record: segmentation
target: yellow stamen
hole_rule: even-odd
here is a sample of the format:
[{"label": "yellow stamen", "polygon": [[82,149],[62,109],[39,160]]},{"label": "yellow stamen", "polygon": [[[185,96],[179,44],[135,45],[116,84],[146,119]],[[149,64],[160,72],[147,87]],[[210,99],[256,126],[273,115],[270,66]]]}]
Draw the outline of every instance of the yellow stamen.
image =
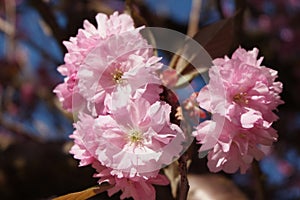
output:
[{"label": "yellow stamen", "polygon": [[129,133],[128,138],[128,139],[131,144],[140,145],[142,143],[143,137],[142,133],[140,131],[134,130],[133,131]]},{"label": "yellow stamen", "polygon": [[117,69],[116,69],[114,73],[112,73],[112,75],[114,82],[118,84],[122,83],[123,79],[122,80],[123,72],[121,70]]},{"label": "yellow stamen", "polygon": [[244,92],[242,92],[237,94],[233,97],[233,101],[237,103],[243,103],[248,104],[249,101],[246,96],[248,94]]}]

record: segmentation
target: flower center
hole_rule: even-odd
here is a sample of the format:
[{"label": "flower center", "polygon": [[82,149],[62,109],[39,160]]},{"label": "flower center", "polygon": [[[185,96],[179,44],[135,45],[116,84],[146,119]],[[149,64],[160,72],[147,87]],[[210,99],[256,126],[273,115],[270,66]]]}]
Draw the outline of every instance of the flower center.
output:
[{"label": "flower center", "polygon": [[137,130],[133,130],[133,131],[129,133],[128,138],[128,139],[131,144],[140,145],[142,144],[143,136],[141,132]]},{"label": "flower center", "polygon": [[114,82],[118,84],[122,83],[123,79],[122,80],[123,72],[121,70],[117,69],[116,69],[114,73],[112,73],[112,77]]},{"label": "flower center", "polygon": [[234,94],[233,100],[234,102],[239,103],[243,103],[248,104],[249,101],[246,96],[248,94],[244,92],[240,92],[242,93],[239,93],[235,95]]}]

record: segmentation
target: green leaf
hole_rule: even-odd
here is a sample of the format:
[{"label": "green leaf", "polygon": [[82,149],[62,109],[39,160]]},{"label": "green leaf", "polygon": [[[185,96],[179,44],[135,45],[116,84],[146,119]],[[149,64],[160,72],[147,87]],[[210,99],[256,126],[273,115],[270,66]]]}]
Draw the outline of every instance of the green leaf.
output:
[{"label": "green leaf", "polygon": [[90,198],[96,195],[106,191],[112,187],[114,186],[112,185],[107,184],[103,184],[100,186],[95,186],[79,192],[76,192],[68,194],[58,197],[57,197],[52,200],[81,200]]}]

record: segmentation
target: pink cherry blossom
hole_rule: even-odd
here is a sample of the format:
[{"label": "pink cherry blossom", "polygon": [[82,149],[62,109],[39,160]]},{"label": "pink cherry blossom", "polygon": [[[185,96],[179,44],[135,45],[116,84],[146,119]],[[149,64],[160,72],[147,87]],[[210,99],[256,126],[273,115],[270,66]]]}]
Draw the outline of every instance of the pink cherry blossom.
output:
[{"label": "pink cherry blossom", "polygon": [[[78,74],[79,80],[78,87],[80,92],[88,101],[93,102],[99,105],[102,105],[111,109],[115,109],[119,107],[125,106],[129,99],[134,97],[135,93],[145,89],[148,84],[155,84],[159,85],[161,82],[155,71],[163,65],[157,61],[161,60],[156,57],[151,57],[148,59],[139,55],[131,54],[125,58],[113,60],[111,64],[104,62],[105,58],[96,58],[100,55],[94,52],[103,52],[103,45],[95,48],[93,52],[90,53]],[[158,97],[159,93],[157,93],[152,95]],[[126,41],[122,42],[126,44]],[[103,114],[102,112],[97,114]]]},{"label": "pink cherry blossom", "polygon": [[79,114],[79,120],[75,125],[76,129],[71,137],[75,139],[75,144],[71,151],[75,158],[81,159],[81,165],[90,164],[93,157],[104,166],[112,169],[112,174],[120,177],[127,177],[132,178],[137,176],[142,177],[155,177],[161,167],[170,163],[177,158],[183,149],[184,136],[182,131],[176,124],[172,124],[169,117],[172,107],[164,102],[157,101],[151,105],[146,99],[140,98],[131,101],[125,107],[119,108],[109,115],[99,115],[95,120],[91,115],[83,114]]},{"label": "pink cherry blossom", "polygon": [[[200,91],[197,100],[201,107],[212,113],[218,113],[227,117],[231,121],[244,127],[253,127],[254,123],[260,120],[264,120],[264,125],[268,126],[277,119],[277,116],[272,112],[278,105],[283,103],[279,95],[282,90],[282,83],[274,81],[277,77],[277,72],[267,67],[261,66],[262,58],[257,60],[258,51],[255,47],[252,51],[247,51],[239,47],[233,54],[231,59],[227,57],[223,59],[217,59],[213,60],[214,66],[209,70],[210,80],[209,84]],[[243,120],[247,118],[252,118],[251,120]],[[255,118],[252,117],[255,113]]]},{"label": "pink cherry blossom", "polygon": [[95,154],[98,160],[105,166],[114,169],[113,173],[120,177],[132,177],[139,176],[152,177],[157,175],[159,169],[165,165],[169,164],[176,158],[178,158],[183,148],[182,143],[184,139],[182,131],[177,125],[170,123],[169,117],[171,110],[171,106],[163,102],[158,101],[152,104],[141,98],[130,102],[128,105],[119,109],[111,115],[101,115],[95,120],[94,129],[98,136],[94,141],[98,146]]},{"label": "pink cherry blossom", "polygon": [[193,92],[190,97],[183,102],[183,106],[185,111],[186,111],[188,115],[187,117],[197,120],[197,123],[201,117],[202,119],[206,118],[206,113],[199,107],[199,103],[197,101],[198,92]]},{"label": "pink cherry blossom", "polygon": [[232,123],[226,118],[220,115],[215,114],[212,119],[199,124],[193,134],[197,140],[202,145],[198,152],[202,152],[211,150],[208,155],[208,166],[211,172],[216,172],[222,170],[228,173],[233,173],[240,169],[242,173],[245,173],[254,159],[259,160],[266,154],[266,148],[268,148],[276,141],[278,136],[273,128],[255,127],[247,129],[243,128]]},{"label": "pink cherry blossom", "polygon": [[213,61],[214,65],[209,71],[210,80],[208,85],[203,88],[199,93],[197,100],[200,106],[212,113],[212,120],[206,121],[199,124],[193,133],[197,141],[202,145],[199,151],[201,153],[209,151],[208,158],[208,167],[213,173],[222,170],[228,173],[234,173],[239,169],[243,174],[247,170],[254,159],[259,160],[266,154],[266,150],[277,140],[277,132],[270,126],[278,118],[273,112],[279,104],[283,103],[279,95],[282,90],[282,83],[274,81],[277,77],[277,72],[267,67],[261,66],[262,58],[257,60],[258,51],[255,47],[251,52],[240,48],[233,53],[232,58],[216,59]]},{"label": "pink cherry blossom", "polygon": [[141,176],[127,177],[120,177],[116,171],[101,164],[95,155],[96,150],[97,152],[98,145],[95,141],[97,138],[97,133],[95,133],[94,128],[95,119],[89,115],[80,113],[79,116],[79,121],[74,124],[76,131],[69,137],[73,138],[75,143],[71,149],[70,153],[74,154],[74,158],[81,160],[80,161],[80,166],[93,165],[91,166],[97,170],[97,172],[94,176],[95,178],[99,178],[99,184],[106,182],[114,186],[108,190],[109,197],[116,193],[120,190],[122,191],[121,199],[132,197],[136,200],[141,200],[145,198],[155,200],[155,190],[152,184],[159,185],[165,185],[170,184],[168,180],[165,176],[158,174],[158,171],[150,177]]},{"label": "pink cherry blossom", "polygon": [[154,177],[148,178],[136,177],[132,178],[128,178],[124,177],[120,178],[111,175],[112,169],[105,167],[98,162],[94,162],[92,166],[97,170],[97,172],[94,176],[94,177],[99,178],[99,184],[104,183],[102,182],[107,182],[115,186],[109,189],[108,190],[108,195],[111,196],[121,190],[122,192],[120,198],[123,199],[127,198],[132,197],[136,200],[141,200],[145,199],[154,200],[156,199],[156,194],[155,189],[152,185],[165,185],[169,184],[169,181],[164,175],[158,174]]},{"label": "pink cherry blossom", "polygon": [[123,192],[120,198],[123,199],[131,197],[135,200],[145,200],[143,199],[155,200],[156,198],[156,193],[155,189],[153,185],[167,185],[169,184],[169,180],[163,175],[158,174],[156,177],[152,177],[146,180],[138,177],[133,179],[129,179],[123,178],[119,179],[115,179],[115,187],[107,191],[110,196],[119,190]]},{"label": "pink cherry blossom", "polygon": [[97,149],[97,145],[90,142],[88,141],[92,141],[95,137],[96,136],[91,133],[93,133],[93,129],[94,119],[92,116],[86,114],[80,113],[78,117],[79,117],[79,120],[73,125],[76,129],[70,137],[70,138],[74,139],[74,144],[71,149],[69,153],[74,154],[74,158],[79,159],[80,161],[80,166],[85,166],[91,164],[96,160],[94,154],[90,153]]},{"label": "pink cherry blossom", "polygon": [[59,70],[61,74],[67,76],[71,77],[75,73],[77,72],[79,67],[82,63],[89,52],[96,46],[110,37],[127,32],[133,31],[135,30],[133,20],[129,15],[125,14],[118,14],[118,12],[114,12],[109,18],[104,14],[100,13],[96,16],[97,28],[92,25],[89,21],[85,20],[83,25],[83,29],[79,29],[78,33],[76,37],[71,37],[69,41],[65,41],[64,44],[69,52],[64,57],[65,64],[60,67]]},{"label": "pink cherry blossom", "polygon": [[178,81],[178,72],[176,70],[169,68],[171,69],[167,69],[163,71],[160,75],[160,79],[162,80],[162,84],[167,87],[172,88],[175,86]]},{"label": "pink cherry blossom", "polygon": [[[91,64],[89,61],[95,62],[95,67],[100,69],[100,73],[98,74],[93,71],[95,76],[98,78],[105,69],[111,64],[110,62],[117,60],[121,62],[127,60],[127,57],[132,54],[140,55],[149,62],[157,61],[157,59],[150,59],[153,54],[152,49],[142,37],[139,33],[140,28],[135,28],[132,18],[126,14],[119,14],[116,11],[114,14],[108,17],[104,14],[99,13],[96,17],[97,27],[95,27],[89,22],[85,20],[83,25],[83,29],[79,29],[78,33],[75,37],[71,37],[69,41],[65,41],[64,44],[68,51],[64,58],[65,63],[57,69],[62,75],[66,76],[65,80],[54,89],[63,105],[63,108],[69,111],[72,111],[74,100],[71,95],[75,95],[78,99],[82,99],[81,104],[90,104],[86,98],[80,98],[82,97],[86,97],[86,93],[82,91],[90,85],[84,85],[83,81],[79,82],[86,87],[78,88],[78,73],[79,71],[87,77],[86,71],[80,70],[85,60],[89,60],[87,64]],[[101,52],[93,58],[93,54],[87,59],[88,55],[97,47]],[[88,88],[94,94],[95,90]],[[92,73],[90,70],[88,74]],[[87,105],[88,108],[92,106]]]}]

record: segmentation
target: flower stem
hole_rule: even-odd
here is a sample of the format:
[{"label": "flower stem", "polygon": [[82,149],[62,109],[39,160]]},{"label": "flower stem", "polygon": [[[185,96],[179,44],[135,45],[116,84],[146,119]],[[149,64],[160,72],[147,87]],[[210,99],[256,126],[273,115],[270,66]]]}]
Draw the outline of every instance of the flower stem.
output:
[{"label": "flower stem", "polygon": [[179,197],[178,199],[181,200],[186,200],[187,198],[188,192],[190,187],[188,182],[187,173],[188,171],[187,162],[189,158],[189,156],[187,152],[185,152],[179,159],[179,172],[181,176],[180,182]]}]

